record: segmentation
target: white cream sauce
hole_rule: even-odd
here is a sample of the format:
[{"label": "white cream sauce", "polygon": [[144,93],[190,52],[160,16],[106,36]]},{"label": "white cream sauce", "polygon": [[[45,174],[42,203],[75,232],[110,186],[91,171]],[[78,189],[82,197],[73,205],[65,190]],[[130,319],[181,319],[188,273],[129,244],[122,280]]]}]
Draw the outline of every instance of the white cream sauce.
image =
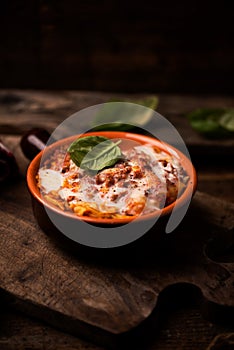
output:
[{"label": "white cream sauce", "polygon": [[62,174],[58,171],[57,171],[50,169],[41,168],[40,170],[39,168],[39,183],[45,193],[49,193],[51,191],[57,191],[63,184],[63,178]]},{"label": "white cream sauce", "polygon": [[[128,204],[132,199],[136,201],[145,200],[145,207],[149,212],[160,207],[160,203],[156,198],[157,196],[166,198],[167,192],[167,178],[173,183],[178,184],[178,177],[181,167],[177,159],[173,158],[164,152],[157,153],[150,145],[135,146],[131,151],[123,152],[128,160],[128,164],[133,167],[139,165],[134,155],[141,156],[146,159],[151,169],[150,171],[144,171],[142,177],[132,179],[128,173],[122,187],[119,182],[106,187],[105,184],[97,184],[94,176],[84,176],[84,171],[80,169],[70,160],[70,167],[68,172],[64,173],[51,169],[40,168],[39,173],[39,185],[46,194],[52,191],[58,191],[60,198],[75,205],[78,201],[87,202],[95,208],[103,212],[110,212],[124,214]],[[115,174],[118,170],[116,167],[109,169],[104,169],[101,173],[110,173]],[[153,196],[148,199],[146,194],[147,190],[154,188],[155,201]],[[69,183],[69,187],[74,185],[74,188],[70,188],[64,187],[65,182]],[[72,178],[74,174],[80,174],[81,176]],[[163,160],[167,160],[167,165],[163,164]],[[130,160],[132,155],[135,160]]]}]

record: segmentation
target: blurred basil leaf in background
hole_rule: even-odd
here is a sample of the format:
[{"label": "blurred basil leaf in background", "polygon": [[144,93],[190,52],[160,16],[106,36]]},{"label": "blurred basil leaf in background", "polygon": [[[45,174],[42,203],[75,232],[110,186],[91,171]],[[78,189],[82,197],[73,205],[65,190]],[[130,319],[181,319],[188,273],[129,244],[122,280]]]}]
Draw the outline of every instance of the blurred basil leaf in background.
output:
[{"label": "blurred basil leaf in background", "polygon": [[[158,104],[158,97],[154,96],[147,96],[146,98],[140,99],[112,99],[108,101],[109,103],[104,104],[96,115],[93,121],[93,126],[92,131],[101,131],[105,130],[109,131],[124,131],[133,130],[138,127],[142,127],[148,123],[152,117],[153,111],[157,108]],[[112,102],[121,102],[119,103],[110,103]]]},{"label": "blurred basil leaf in background", "polygon": [[234,137],[234,109],[230,108],[219,108],[215,109],[201,108],[186,114],[192,127],[197,131],[205,136],[212,138]]}]

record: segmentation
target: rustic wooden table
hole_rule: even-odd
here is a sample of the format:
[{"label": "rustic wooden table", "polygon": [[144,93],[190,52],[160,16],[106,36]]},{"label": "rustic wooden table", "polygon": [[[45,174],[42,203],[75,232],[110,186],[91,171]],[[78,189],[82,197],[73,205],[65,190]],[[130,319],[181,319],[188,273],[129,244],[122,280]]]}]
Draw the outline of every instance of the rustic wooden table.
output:
[{"label": "rustic wooden table", "polygon": [[[23,181],[28,162],[21,153],[19,146],[19,141],[23,132],[34,126],[46,127],[48,131],[52,131],[60,122],[73,113],[83,108],[99,103],[106,102],[117,95],[109,93],[66,91],[57,92],[41,91],[31,91],[1,90],[0,95],[0,137],[4,142],[15,154],[19,164]],[[234,174],[231,162],[231,156],[233,156],[233,140],[213,141],[205,140],[193,132],[183,114],[197,107],[214,107],[233,106],[233,98],[228,97],[212,96],[205,97],[199,96],[159,95],[159,104],[158,111],[169,119],[178,129],[188,146],[198,172],[198,190],[208,193],[217,198],[233,202],[233,186]],[[175,299],[173,290],[169,290],[160,300],[157,315],[157,325],[153,331],[155,335],[151,344],[146,346],[147,349],[206,349],[214,337],[222,333],[234,332],[234,327],[228,324],[211,323],[202,316],[200,310],[200,296],[195,289],[188,287],[183,287]],[[0,290],[1,295],[0,302],[0,349],[6,350],[14,349],[104,349],[104,348],[55,329],[43,322],[22,313],[15,308],[13,298],[7,294],[4,290]],[[0,219],[4,221],[4,208],[1,208],[3,214]],[[222,155],[217,160],[216,154]],[[209,157],[207,161],[206,153]],[[233,262],[233,257],[229,257]]]}]

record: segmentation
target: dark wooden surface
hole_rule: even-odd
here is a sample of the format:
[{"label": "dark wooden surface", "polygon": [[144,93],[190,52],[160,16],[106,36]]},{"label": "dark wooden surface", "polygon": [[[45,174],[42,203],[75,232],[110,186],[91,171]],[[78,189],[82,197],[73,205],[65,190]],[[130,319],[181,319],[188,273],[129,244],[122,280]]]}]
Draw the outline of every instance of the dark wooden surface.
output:
[{"label": "dark wooden surface", "polygon": [[102,0],[98,2],[91,0],[84,2],[80,0],[58,1],[51,0],[31,1],[2,0],[0,14],[0,87],[75,89],[140,92],[149,91],[196,93],[202,92],[233,93],[234,70],[233,66],[234,56],[233,39],[234,35],[233,22],[234,13],[232,1],[226,1],[221,5],[213,1],[195,1],[191,4],[184,0],[179,3],[171,3],[149,0],[143,3],[135,1],[112,1]]},{"label": "dark wooden surface", "polygon": [[[43,318],[37,311],[36,302],[33,308],[30,297],[36,298],[48,306],[61,311],[59,297],[57,302],[52,302],[54,297],[47,294],[54,284],[51,278],[46,279],[47,283],[43,286],[40,281],[41,293],[37,292],[32,286],[35,279],[34,273],[44,275],[39,271],[46,271],[50,264],[46,257],[49,244],[40,240],[35,243],[34,232],[38,230],[32,215],[29,203],[29,198],[25,188],[23,176],[27,166],[27,162],[18,148],[20,133],[33,125],[48,125],[49,131],[68,115],[81,108],[92,104],[106,101],[112,95],[71,92],[62,93],[53,93],[2,91],[0,95],[1,105],[0,104],[1,118],[0,128],[4,142],[13,149],[20,164],[22,177],[16,187],[22,190],[18,192],[13,187],[5,188],[3,192],[1,209],[3,213],[1,221],[5,224],[3,234],[15,231],[1,242],[2,249],[1,266],[7,262],[10,262],[1,272],[1,287],[13,294],[19,293],[16,299],[3,292],[1,300],[7,305],[1,315],[2,323],[6,322],[10,326],[1,328],[1,334],[0,343],[3,349],[9,349],[30,346],[36,349],[45,346],[45,348],[56,348],[56,337],[60,338],[59,348],[84,348],[88,346],[95,349],[93,345],[81,341],[28,318],[15,311],[15,309],[22,309],[29,314],[41,317],[51,324],[58,326],[55,318],[45,312]],[[173,349],[202,349],[210,342],[213,336],[223,331],[231,331],[230,326],[216,326],[202,319],[199,313],[198,305],[190,305],[186,308],[182,301],[174,300],[171,304],[172,308],[167,311],[168,298],[173,300],[172,295],[189,295],[190,302],[197,299],[202,300],[197,294],[190,290],[186,293],[182,285],[180,293],[173,293],[168,297],[166,292],[165,302],[158,303],[163,305],[160,318],[160,310],[151,318],[150,329],[160,320],[157,335],[151,342],[150,348]],[[178,121],[178,125],[182,128],[182,113],[198,106],[205,105],[213,106],[226,104],[231,106],[232,100],[228,98],[211,97],[207,100],[198,97],[166,96],[160,96],[160,112]],[[233,172],[228,164],[219,164],[220,171],[214,173],[214,168],[200,164],[199,169],[199,176],[200,180],[199,189],[206,190],[217,197],[233,200],[233,196],[229,186],[233,183]],[[224,276],[232,266],[232,264],[223,264],[220,271],[221,264],[207,270],[208,275],[217,274],[219,282],[227,284],[225,288],[220,288],[218,293],[213,293],[214,300],[221,293],[225,305],[224,293],[230,293],[226,300],[229,304],[233,302],[233,290],[228,288],[229,278]],[[231,208],[227,209],[227,205],[222,202],[214,201],[214,205],[211,205],[215,225],[230,228]],[[38,253],[34,249],[36,244],[40,244],[45,253],[45,262],[32,265],[23,271],[20,264],[29,261],[34,259]],[[69,266],[69,258],[62,253],[62,261],[56,259],[56,249],[51,257],[55,264]],[[211,247],[209,254],[221,261],[230,261],[231,256],[224,256]],[[24,244],[14,253],[12,238]],[[207,202],[207,196],[198,195],[196,201],[201,204]],[[135,272],[131,283],[139,283],[139,272]],[[230,140],[224,145],[226,152],[231,151],[232,144]],[[144,281],[146,273],[143,269],[140,273],[140,282]],[[11,273],[12,265],[17,266],[15,277]],[[182,304],[181,308],[172,311],[175,304]],[[203,336],[198,340],[195,334],[199,330]],[[21,208],[17,203],[22,202],[22,198],[26,208]],[[191,328],[196,330],[189,332],[186,328],[186,322]],[[21,326],[17,328],[14,322],[15,317]],[[63,285],[66,291],[66,281],[71,277],[66,277]],[[30,337],[30,327],[32,327],[34,335]],[[18,240],[22,233],[25,239]],[[219,218],[226,216],[222,223]],[[152,281],[154,272],[151,266]],[[151,281],[148,288],[154,287]],[[204,275],[204,281],[210,279]],[[24,229],[19,231],[20,224]],[[16,201],[14,201],[14,193],[16,193]],[[10,223],[6,230],[6,222]],[[8,244],[8,248],[4,247],[4,243]],[[31,307],[24,307],[30,303]],[[14,219],[17,211],[17,220]],[[53,290],[56,295],[59,291]],[[207,313],[204,307],[203,314]],[[23,308],[21,302],[24,298]],[[44,240],[44,235],[39,233]],[[75,334],[74,329],[69,329]],[[50,271],[48,276],[54,273]],[[108,327],[112,325],[108,321]],[[226,215],[228,209],[230,214]]]}]

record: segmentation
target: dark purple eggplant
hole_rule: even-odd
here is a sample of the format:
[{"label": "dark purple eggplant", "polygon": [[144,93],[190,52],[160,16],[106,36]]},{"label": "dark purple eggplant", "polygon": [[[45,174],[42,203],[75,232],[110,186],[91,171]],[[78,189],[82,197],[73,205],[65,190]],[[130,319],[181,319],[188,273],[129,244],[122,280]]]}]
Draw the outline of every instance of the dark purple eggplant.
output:
[{"label": "dark purple eggplant", "polygon": [[40,151],[44,149],[48,140],[50,136],[49,132],[42,128],[35,128],[31,129],[22,136],[20,144],[22,150],[25,156],[30,160],[32,160]]},{"label": "dark purple eggplant", "polygon": [[12,179],[18,176],[19,174],[19,169],[15,158],[12,152],[3,144],[1,140],[0,141],[0,183],[1,183],[7,180]]}]

